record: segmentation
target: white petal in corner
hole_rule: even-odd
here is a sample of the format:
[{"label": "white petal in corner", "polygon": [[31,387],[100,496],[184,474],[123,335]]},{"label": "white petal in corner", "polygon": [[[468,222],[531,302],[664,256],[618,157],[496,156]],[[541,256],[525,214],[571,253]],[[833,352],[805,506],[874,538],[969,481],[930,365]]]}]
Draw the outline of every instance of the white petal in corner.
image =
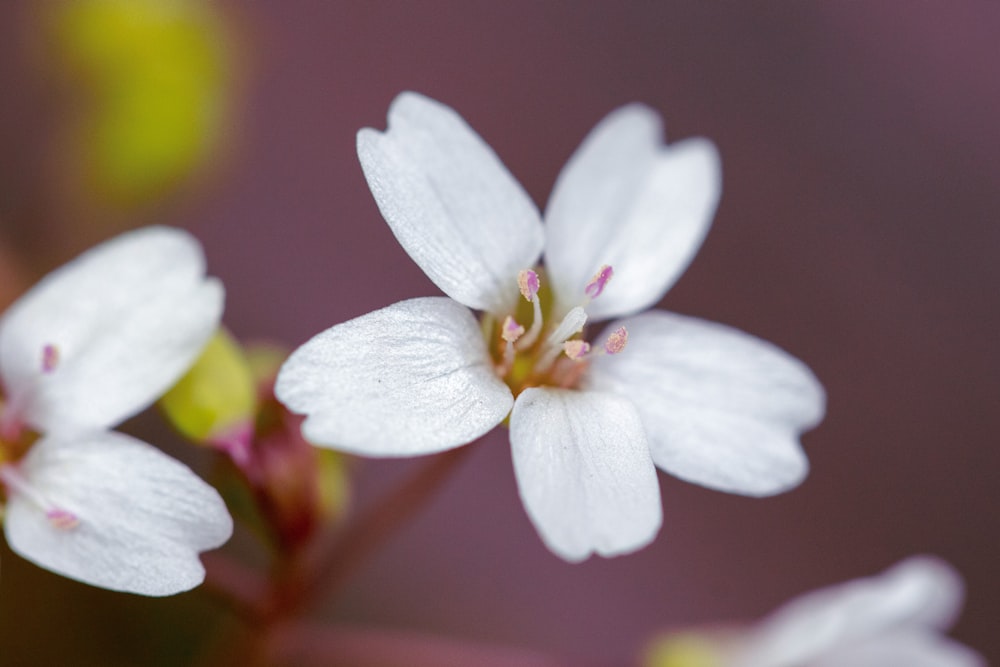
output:
[{"label": "white petal in corner", "polygon": [[[927,631],[910,630],[875,639],[856,645],[833,651],[809,663],[810,667],[987,667],[986,660],[971,649],[949,639]],[[789,663],[787,667],[797,667],[797,664]]]},{"label": "white petal in corner", "polygon": [[[183,230],[151,227],[123,234],[92,249],[45,277],[9,309],[0,323],[0,372],[5,386],[26,422],[43,431],[107,428],[144,409],[185,372],[219,324],[225,294],[219,281],[205,278],[204,258],[198,242]],[[49,373],[42,370],[46,346],[52,346],[54,367]]]},{"label": "white petal in corner", "polygon": [[394,100],[388,114],[388,130],[383,133],[367,128],[360,131],[357,140],[358,156],[376,203],[402,246],[435,284],[451,297],[469,307],[502,315],[510,313],[518,297],[517,276],[520,270],[534,267],[541,253],[543,238],[540,216],[533,202],[491,149],[453,109],[421,95],[405,91]]},{"label": "white petal in corner", "polygon": [[706,139],[689,139],[665,147],[661,141],[661,122],[657,113],[643,105],[633,104],[615,111],[598,124],[567,163],[557,181],[545,213],[545,260],[561,311],[581,302],[585,285],[603,264],[611,265],[616,273],[602,295],[587,307],[593,320],[635,313],[656,303],[680,276],[698,250],[711,223],[721,190],[721,164],[714,145]]},{"label": "white petal in corner", "polygon": [[664,312],[650,312],[610,325],[608,331],[623,325],[629,330],[629,344],[621,354],[596,358],[584,379],[584,385],[597,390],[612,391],[628,397],[635,404],[643,421],[655,465],[685,480],[724,491],[757,496],[774,494],[796,486],[807,475],[808,463],[798,441],[798,434],[818,423],[824,412],[824,391],[807,366],[775,346],[740,331],[722,325]]},{"label": "white petal in corner", "polygon": [[410,456],[438,452],[468,443],[493,428],[509,413],[513,400],[510,390],[494,373],[477,321],[466,307],[443,296],[407,300],[336,326],[314,337],[293,353],[280,370],[276,385],[276,395],[291,411],[307,415],[302,434],[313,443],[368,456]]},{"label": "white petal in corner", "polygon": [[[10,494],[4,526],[8,543],[15,552],[42,567],[83,582],[108,589],[154,596],[170,595],[193,588],[202,582],[205,574],[197,553],[223,545],[232,533],[232,521],[219,494],[186,467],[146,443],[116,432],[100,432],[68,438],[48,436],[31,448],[20,471],[39,498],[31,500],[20,493]],[[74,528],[57,528],[47,518],[37,499],[74,514],[80,523]]]},{"label": "white petal in corner", "polygon": [[[912,635],[914,631],[930,632],[950,627],[962,603],[963,587],[959,575],[943,561],[929,557],[913,557],[887,570],[879,576],[856,580],[808,593],[784,605],[760,625],[739,667],[763,667],[804,664],[839,647],[859,645],[870,639],[885,637],[902,630]],[[848,661],[839,664],[865,664]],[[887,662],[883,664],[912,664]]]},{"label": "white petal in corner", "polygon": [[628,401],[614,395],[556,389],[530,388],[519,394],[512,413],[510,436],[514,468],[520,494],[528,514],[548,548],[567,561],[576,562],[585,559],[593,552],[603,556],[614,556],[632,552],[650,543],[660,528],[662,516],[658,483],[638,414]]}]

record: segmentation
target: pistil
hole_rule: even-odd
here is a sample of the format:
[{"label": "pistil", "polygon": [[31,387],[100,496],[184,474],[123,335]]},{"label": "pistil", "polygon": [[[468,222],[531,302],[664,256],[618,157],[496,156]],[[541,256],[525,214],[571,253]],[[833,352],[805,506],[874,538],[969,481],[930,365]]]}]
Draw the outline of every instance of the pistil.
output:
[{"label": "pistil", "polygon": [[582,307],[578,306],[570,310],[545,342],[536,365],[536,371],[545,373],[563,351],[563,344],[573,336],[582,331],[587,319],[586,313]]}]

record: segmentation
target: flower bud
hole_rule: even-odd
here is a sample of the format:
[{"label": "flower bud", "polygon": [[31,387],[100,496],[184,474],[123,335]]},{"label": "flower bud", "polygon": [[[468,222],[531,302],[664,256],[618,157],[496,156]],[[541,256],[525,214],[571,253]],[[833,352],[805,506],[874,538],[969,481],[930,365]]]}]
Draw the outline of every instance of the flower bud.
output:
[{"label": "flower bud", "polygon": [[198,443],[218,443],[245,431],[248,438],[252,433],[256,410],[256,384],[247,358],[238,342],[224,329],[218,330],[189,371],[160,399],[159,404],[168,419],[184,436]]}]

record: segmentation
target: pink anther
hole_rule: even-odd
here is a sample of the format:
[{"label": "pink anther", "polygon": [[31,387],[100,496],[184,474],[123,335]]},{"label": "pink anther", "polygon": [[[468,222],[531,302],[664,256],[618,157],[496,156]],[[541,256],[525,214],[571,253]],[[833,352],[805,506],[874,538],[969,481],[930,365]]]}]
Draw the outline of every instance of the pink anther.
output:
[{"label": "pink anther", "polygon": [[533,302],[540,288],[540,283],[539,278],[536,272],[532,270],[521,270],[518,276],[518,286],[523,297],[529,302]]},{"label": "pink anther", "polygon": [[59,350],[54,344],[46,344],[42,350],[42,371],[45,373],[50,373],[54,371],[58,364],[59,360]]},{"label": "pink anther", "polygon": [[616,354],[622,351],[626,346],[628,339],[628,333],[626,328],[622,326],[610,334],[604,345],[604,349],[607,354]]},{"label": "pink anther", "polygon": [[589,352],[591,348],[590,344],[585,341],[577,339],[564,342],[563,346],[566,356],[574,360],[580,360]]},{"label": "pink anther", "polygon": [[603,265],[587,284],[584,291],[587,297],[591,299],[597,298],[603,291],[605,287],[612,277],[614,272],[610,265]]},{"label": "pink anther", "polygon": [[80,521],[76,514],[63,509],[56,508],[46,511],[46,517],[54,527],[63,530],[70,530],[75,528],[79,525]]},{"label": "pink anther", "polygon": [[502,324],[501,337],[506,341],[512,343],[522,336],[526,329],[518,323],[513,317],[507,316]]}]

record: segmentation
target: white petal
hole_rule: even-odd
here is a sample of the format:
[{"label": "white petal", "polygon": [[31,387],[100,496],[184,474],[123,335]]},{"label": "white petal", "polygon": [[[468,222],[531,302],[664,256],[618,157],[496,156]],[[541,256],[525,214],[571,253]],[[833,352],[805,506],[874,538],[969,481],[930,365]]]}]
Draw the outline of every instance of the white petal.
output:
[{"label": "white petal", "polygon": [[573,562],[585,559],[593,552],[603,556],[613,556],[632,552],[650,543],[660,528],[662,516],[658,483],[639,418],[633,406],[626,400],[610,394],[543,388],[528,388],[517,397],[510,421],[513,464],[520,494],[528,514],[548,548],[565,560]]},{"label": "white petal", "polygon": [[314,337],[293,353],[280,370],[276,385],[276,396],[294,412],[307,415],[302,434],[313,443],[368,456],[407,456],[440,452],[469,442],[495,427],[508,413],[514,400],[508,387],[495,375],[477,322],[468,309],[446,297],[428,297],[401,302],[336,326]]},{"label": "white petal", "polygon": [[[172,228],[150,227],[123,234],[92,249],[45,277],[9,309],[0,323],[0,369],[5,387],[27,423],[42,431],[109,427],[147,407],[187,370],[219,323],[225,298],[219,281],[205,278],[204,258],[198,242],[186,232]],[[52,372],[43,372],[43,349],[53,345],[56,363]]]},{"label": "white petal", "polygon": [[46,509],[21,493],[10,494],[5,521],[5,530],[10,549],[40,566],[73,579],[112,590],[155,596],[168,595],[191,589],[201,583],[205,575],[197,553],[222,545],[232,533],[232,521],[219,494],[182,464],[142,441],[114,432],[98,432],[71,437],[50,435],[34,445],[22,465],[21,472],[38,496],[56,508],[73,513],[80,522],[75,528],[57,528],[46,517]]},{"label": "white petal", "polygon": [[959,575],[943,561],[929,557],[914,557],[894,566],[879,576],[855,580],[808,593],[784,605],[761,624],[741,667],[797,666],[839,647],[850,646],[899,631],[940,629],[950,624],[961,605],[963,590]]},{"label": "white petal", "polygon": [[810,663],[809,667],[987,667],[985,659],[967,647],[951,640],[925,631],[910,631],[897,633],[833,651]]},{"label": "white petal", "polygon": [[614,111],[594,128],[565,166],[556,183],[545,214],[545,260],[561,312],[581,302],[586,284],[602,265],[611,265],[616,273],[604,291],[587,309],[592,318],[601,319],[638,312],[656,303],[681,275],[699,248],[712,220],[721,190],[721,166],[714,144],[704,139],[689,139],[664,147],[661,138],[661,122],[657,113],[643,105],[633,104]]},{"label": "white petal", "polygon": [[818,423],[824,412],[824,391],[806,365],[771,344],[734,329],[722,325],[669,313],[650,312],[608,326],[608,331],[624,325],[629,332],[628,345],[621,354],[596,358],[583,382],[597,390],[611,390],[626,396],[636,405],[649,439],[652,456],[657,466],[687,481],[730,492],[752,495],[770,495],[798,485],[809,467],[798,441],[798,434]]},{"label": "white petal", "polygon": [[520,270],[533,268],[541,253],[543,234],[539,214],[533,202],[488,145],[451,108],[416,93],[404,92],[393,101],[388,114],[388,130],[383,133],[367,128],[358,132],[357,153],[374,198],[401,245],[434,283],[448,295],[467,306],[501,315],[509,314],[518,297],[517,276]]}]

